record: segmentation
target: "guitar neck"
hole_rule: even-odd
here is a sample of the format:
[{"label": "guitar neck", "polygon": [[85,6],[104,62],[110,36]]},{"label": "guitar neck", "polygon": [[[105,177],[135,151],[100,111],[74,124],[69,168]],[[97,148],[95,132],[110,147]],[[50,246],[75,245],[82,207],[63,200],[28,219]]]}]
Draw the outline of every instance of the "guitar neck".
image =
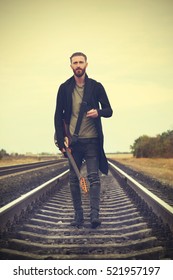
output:
[{"label": "guitar neck", "polygon": [[75,161],[74,160],[74,159],[70,152],[68,148],[67,147],[66,151],[68,158],[75,172],[75,173],[79,180],[81,179],[81,175]]}]

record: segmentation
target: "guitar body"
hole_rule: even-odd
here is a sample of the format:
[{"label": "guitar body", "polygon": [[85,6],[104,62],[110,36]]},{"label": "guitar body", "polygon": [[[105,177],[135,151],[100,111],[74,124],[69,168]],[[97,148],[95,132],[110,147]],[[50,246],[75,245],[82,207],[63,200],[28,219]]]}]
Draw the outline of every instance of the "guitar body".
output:
[{"label": "guitar body", "polygon": [[88,193],[89,192],[86,180],[84,177],[81,177],[79,181],[81,189],[85,192],[83,193]]}]

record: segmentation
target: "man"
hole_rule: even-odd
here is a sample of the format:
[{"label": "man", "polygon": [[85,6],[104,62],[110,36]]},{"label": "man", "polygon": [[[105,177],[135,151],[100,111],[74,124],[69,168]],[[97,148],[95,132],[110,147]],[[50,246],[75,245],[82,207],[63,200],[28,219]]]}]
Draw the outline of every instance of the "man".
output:
[{"label": "man", "polygon": [[[74,75],[60,86],[58,91],[55,115],[55,129],[57,145],[62,153],[65,155],[65,147],[69,145],[71,138],[74,134],[81,104],[84,94],[87,102],[85,102],[86,108],[85,112],[83,116],[77,139],[78,140],[71,144],[72,154],[77,165],[80,170],[83,161],[85,158],[87,170],[87,175],[90,185],[90,205],[91,209],[90,218],[92,228],[95,228],[101,224],[99,217],[100,187],[99,168],[102,173],[107,174],[108,172],[108,165],[103,146],[103,135],[101,121],[101,117],[107,118],[112,116],[112,110],[107,96],[102,84],[92,79],[88,78],[86,71],[88,64],[86,55],[80,52],[75,52],[70,58],[71,65]],[[71,165],[70,166],[70,187],[74,210],[75,212],[75,217],[71,225],[79,227],[84,222],[80,188],[78,179]],[[64,125],[68,129],[69,133],[64,129]]]}]

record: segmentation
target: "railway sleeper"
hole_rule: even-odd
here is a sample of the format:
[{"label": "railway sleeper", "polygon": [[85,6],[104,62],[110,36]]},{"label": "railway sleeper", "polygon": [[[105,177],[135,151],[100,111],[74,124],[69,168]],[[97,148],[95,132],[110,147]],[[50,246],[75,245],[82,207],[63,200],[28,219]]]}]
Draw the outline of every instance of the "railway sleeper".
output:
[{"label": "railway sleeper", "polygon": [[106,259],[113,260],[146,260],[151,259],[149,260],[163,259],[164,257],[164,250],[162,247],[158,246],[158,247],[135,251],[135,250],[131,252],[119,253],[118,252],[110,253],[108,251],[100,250],[95,251],[91,254],[73,254],[65,252],[65,254],[53,254],[49,251],[45,251],[44,254],[42,254],[35,252],[34,253],[28,252],[24,252],[16,250],[8,249],[1,249],[0,251],[0,255],[1,259],[8,259],[12,260],[13,259],[18,260],[16,259],[37,260],[42,260],[40,259],[49,260],[77,260],[81,259],[88,260],[86,259],[93,260],[108,260]]},{"label": "railway sleeper", "polygon": [[[60,244],[55,243],[50,239],[50,243],[38,242],[26,240],[22,240],[14,239],[9,240],[11,249],[19,250],[23,251],[27,251],[43,255],[46,252],[51,252],[51,254],[86,254],[93,253],[97,250],[104,252],[106,251],[110,253],[125,253],[131,251],[138,250],[140,251],[144,249],[154,248],[158,246],[156,237],[151,237],[140,240],[131,241],[123,242],[118,242],[113,238],[105,238],[105,236],[100,236],[100,240],[95,238],[95,242],[97,239],[97,242],[88,244],[87,242],[87,238],[83,238],[79,237],[74,240],[73,236],[71,236],[68,241],[71,243],[67,243],[67,240]],[[103,243],[106,242],[106,244]]]},{"label": "railway sleeper", "polygon": [[26,239],[30,241],[34,240],[39,241],[43,241],[45,244],[46,240],[48,240],[55,243],[63,243],[65,239],[66,240],[69,241],[73,240],[74,241],[80,238],[82,243],[84,241],[83,240],[89,244],[93,242],[99,242],[100,239],[104,239],[106,241],[111,240],[115,240],[118,242],[123,241],[125,242],[131,240],[133,243],[137,238],[137,240],[141,240],[144,238],[148,238],[152,237],[151,232],[150,230],[144,230],[140,229],[142,230],[135,231],[128,233],[125,232],[123,237],[120,232],[120,234],[115,233],[113,230],[106,233],[104,232],[91,233],[93,232],[88,233],[80,231],[77,235],[73,232],[68,232],[68,235],[63,232],[58,235],[54,232],[47,234],[42,234],[31,232],[23,231],[19,231],[16,235],[16,237],[21,239],[22,240],[26,240]]}]

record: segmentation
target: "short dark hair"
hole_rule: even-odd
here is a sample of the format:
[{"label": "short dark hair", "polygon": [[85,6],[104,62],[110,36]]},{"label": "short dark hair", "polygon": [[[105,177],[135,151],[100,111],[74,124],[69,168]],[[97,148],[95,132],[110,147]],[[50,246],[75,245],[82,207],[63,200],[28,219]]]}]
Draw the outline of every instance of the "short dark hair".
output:
[{"label": "short dark hair", "polygon": [[71,63],[72,62],[72,58],[76,56],[82,56],[86,59],[84,60],[87,61],[87,57],[84,53],[80,52],[76,52],[72,54],[70,58]]}]

